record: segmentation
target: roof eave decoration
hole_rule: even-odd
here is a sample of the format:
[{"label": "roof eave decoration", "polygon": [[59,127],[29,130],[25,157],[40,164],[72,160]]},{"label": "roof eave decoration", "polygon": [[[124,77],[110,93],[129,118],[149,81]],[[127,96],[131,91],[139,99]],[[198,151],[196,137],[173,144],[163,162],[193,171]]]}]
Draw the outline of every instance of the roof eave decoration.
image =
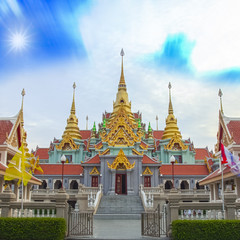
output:
[{"label": "roof eave decoration", "polygon": [[141,174],[144,175],[153,175],[152,171],[148,168],[150,167],[146,167],[143,173]]},{"label": "roof eave decoration", "polygon": [[73,139],[72,138],[69,133],[67,133],[59,145],[56,145],[56,149],[61,150],[68,150],[67,148],[69,143],[69,145],[70,149],[75,150],[79,148],[80,147],[76,144],[75,143]]},{"label": "roof eave decoration", "polygon": [[117,146],[115,145],[122,146],[134,146],[135,143],[141,141],[141,136],[136,135],[133,131],[132,129],[136,129],[137,128],[137,124],[136,122],[132,122],[130,118],[128,117],[127,113],[124,108],[120,108],[117,113],[115,117],[112,120],[107,126],[108,129],[111,129],[109,133],[105,135],[101,134],[102,140],[103,142],[107,142],[109,146]]},{"label": "roof eave decoration", "polygon": [[143,155],[143,152],[141,153],[135,149],[133,148],[132,150],[133,154],[139,155]]},{"label": "roof eave decoration", "polygon": [[147,150],[148,149],[148,145],[142,142],[141,141],[140,148],[144,149],[142,150]]},{"label": "roof eave decoration", "polygon": [[95,149],[98,150],[102,148],[103,146],[102,142],[99,143],[95,145]]},{"label": "roof eave decoration", "polygon": [[173,137],[171,139],[167,145],[164,145],[164,149],[167,150],[172,150],[176,151],[183,150],[187,150],[188,148],[188,146],[183,144],[182,140],[181,139],[176,132]]},{"label": "roof eave decoration", "polygon": [[99,155],[108,155],[110,153],[110,149],[108,147],[106,150],[101,153],[99,151]]},{"label": "roof eave decoration", "polygon": [[98,167],[94,167],[90,173],[90,175],[100,175],[100,173],[97,168]]},{"label": "roof eave decoration", "polygon": [[130,163],[128,159],[125,155],[122,149],[121,148],[117,156],[111,165],[107,160],[108,168],[113,169],[119,169],[120,165],[122,170],[122,166],[126,167],[124,168],[129,170],[132,169],[133,169],[135,165],[135,160],[133,164]]}]

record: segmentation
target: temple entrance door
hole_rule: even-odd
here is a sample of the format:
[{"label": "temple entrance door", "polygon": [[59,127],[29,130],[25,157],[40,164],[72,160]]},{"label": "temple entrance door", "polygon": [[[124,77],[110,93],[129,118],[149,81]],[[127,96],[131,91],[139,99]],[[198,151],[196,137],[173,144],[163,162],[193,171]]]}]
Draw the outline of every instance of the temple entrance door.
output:
[{"label": "temple entrance door", "polygon": [[115,191],[117,194],[127,194],[127,189],[126,174],[116,174],[116,178]]}]

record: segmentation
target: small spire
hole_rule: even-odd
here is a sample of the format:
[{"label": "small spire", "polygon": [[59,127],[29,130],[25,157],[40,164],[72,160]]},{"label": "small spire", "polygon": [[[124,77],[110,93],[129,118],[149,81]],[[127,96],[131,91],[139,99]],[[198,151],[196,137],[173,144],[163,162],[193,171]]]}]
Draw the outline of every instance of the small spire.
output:
[{"label": "small spire", "polygon": [[22,103],[21,108],[23,111],[23,109],[24,96],[26,95],[24,87],[21,93],[22,97]]},{"label": "small spire", "polygon": [[169,90],[169,107],[168,112],[169,114],[173,114],[173,108],[171,100],[171,89],[172,87],[170,81],[168,86]]},{"label": "small spire", "polygon": [[222,99],[223,94],[221,89],[219,89],[218,95],[220,98],[220,110],[223,115]]},{"label": "small spire", "polygon": [[73,100],[71,110],[71,114],[75,114],[76,111],[75,106],[75,93],[76,85],[74,81],[73,88]]},{"label": "small spire", "polygon": [[152,130],[150,122],[149,121],[148,132],[152,132]]},{"label": "small spire", "polygon": [[156,114],[156,130],[158,130],[158,116]]},{"label": "small spire", "polygon": [[86,130],[88,130],[88,114],[86,117]]},{"label": "small spire", "polygon": [[104,117],[103,124],[103,128],[106,128],[106,119]]},{"label": "small spire", "polygon": [[142,128],[141,127],[141,121],[142,120],[138,119],[138,129]]},{"label": "small spire", "polygon": [[91,131],[96,132],[96,125],[94,121],[93,130]]},{"label": "small spire", "polygon": [[123,57],[125,54],[123,50],[123,48],[120,53],[120,54],[122,57],[121,73],[121,75],[119,84],[119,88],[126,88],[126,85],[124,76],[123,65]]}]

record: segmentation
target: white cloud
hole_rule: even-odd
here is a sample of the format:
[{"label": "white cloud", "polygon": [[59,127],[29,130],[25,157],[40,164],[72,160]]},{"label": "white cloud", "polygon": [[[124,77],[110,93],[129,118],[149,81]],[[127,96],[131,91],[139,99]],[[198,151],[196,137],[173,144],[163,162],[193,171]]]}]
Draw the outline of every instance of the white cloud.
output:
[{"label": "white cloud", "polygon": [[89,128],[91,128],[94,121],[100,122],[104,111],[112,111],[112,104],[115,99],[120,75],[121,58],[119,54],[122,46],[125,50],[124,65],[125,77],[127,84],[127,88],[134,112],[140,110],[143,114],[143,121],[147,124],[151,122],[152,128],[156,127],[156,114],[159,118],[159,128],[164,130],[168,107],[168,82],[172,81],[172,97],[175,116],[178,120],[178,125],[184,138],[190,138],[194,141],[195,147],[204,147],[208,145],[212,150],[215,143],[218,124],[218,118],[219,100],[217,94],[220,86],[224,92],[223,102],[225,113],[229,116],[240,116],[237,102],[237,98],[240,88],[239,84],[231,85],[205,81],[192,76],[179,75],[139,64],[138,59],[145,54],[154,52],[160,49],[168,34],[180,32],[184,32],[190,39],[197,41],[192,56],[193,64],[197,71],[204,71],[222,68],[239,64],[239,50],[238,46],[240,35],[234,30],[239,27],[237,4],[233,0],[230,5],[228,1],[189,1],[184,3],[177,1],[101,1],[94,7],[90,13],[79,20],[79,27],[88,56],[87,60],[68,59],[64,62],[60,62],[6,75],[0,83],[0,102],[1,116],[9,116],[14,115],[20,110],[22,87],[26,90],[24,109],[25,127],[28,133],[28,140],[31,149],[38,145],[42,147],[48,147],[51,140],[55,137],[60,138],[64,130],[70,111],[72,96],[72,85],[75,80],[77,85],[76,94],[76,106],[80,129],[86,129],[86,115],[89,115]]}]

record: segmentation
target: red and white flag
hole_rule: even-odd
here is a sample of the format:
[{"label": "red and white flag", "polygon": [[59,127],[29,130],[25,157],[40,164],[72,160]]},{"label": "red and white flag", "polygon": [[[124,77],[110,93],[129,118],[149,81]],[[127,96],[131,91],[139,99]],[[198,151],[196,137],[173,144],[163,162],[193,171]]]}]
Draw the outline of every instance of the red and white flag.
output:
[{"label": "red and white flag", "polygon": [[221,164],[226,166],[230,168],[234,173],[239,174],[240,172],[240,161],[238,157],[233,155],[221,142],[221,155],[222,157]]}]

